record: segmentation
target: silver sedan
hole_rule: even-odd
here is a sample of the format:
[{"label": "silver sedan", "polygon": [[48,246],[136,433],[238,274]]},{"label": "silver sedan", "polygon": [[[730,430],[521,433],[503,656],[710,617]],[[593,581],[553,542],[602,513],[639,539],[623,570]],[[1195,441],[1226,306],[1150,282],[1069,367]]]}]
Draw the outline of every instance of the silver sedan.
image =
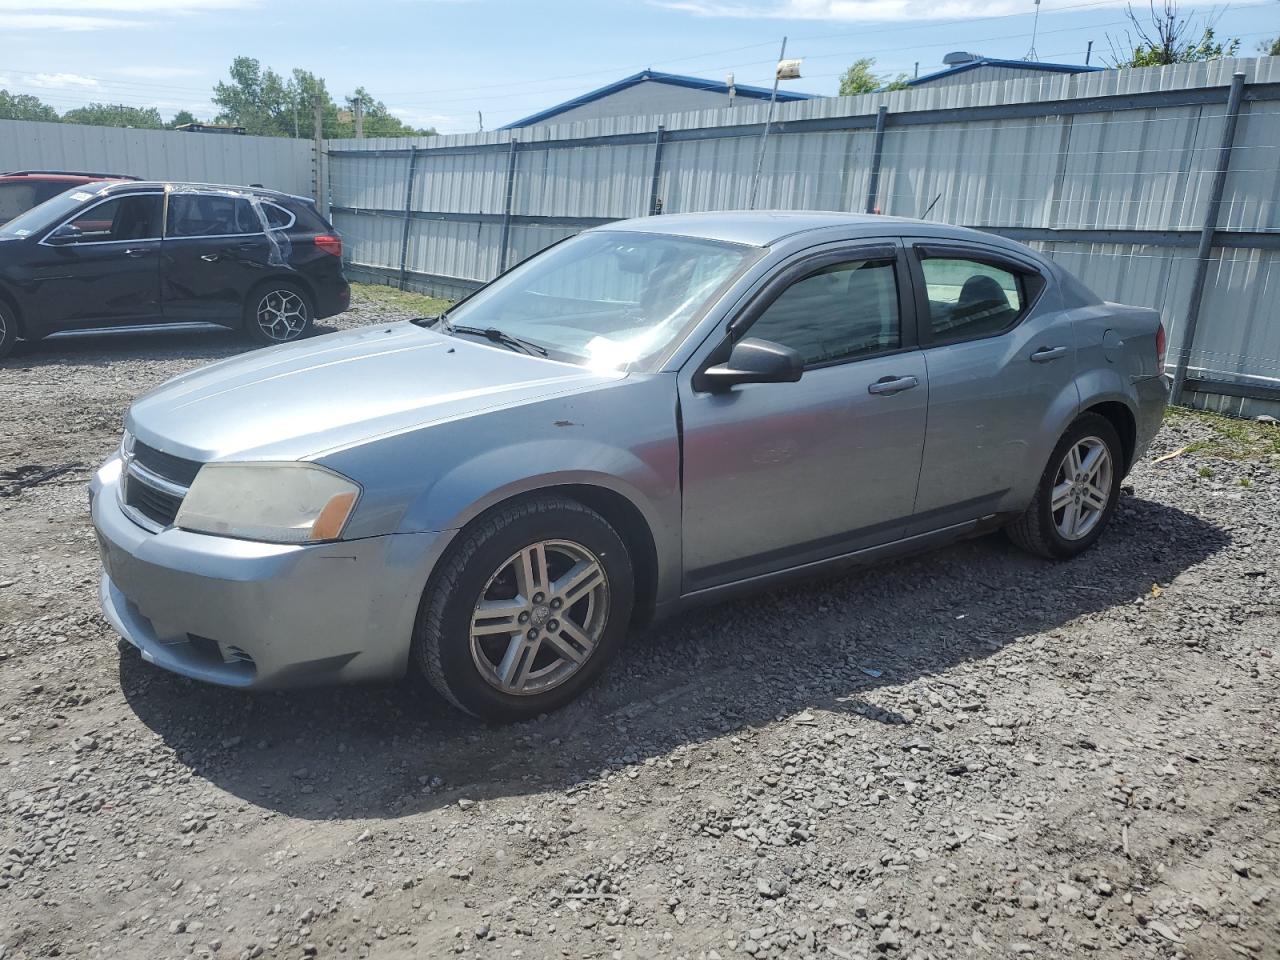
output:
[{"label": "silver sedan", "polygon": [[652,217],[586,231],[535,256],[437,318],[371,327],[258,351],[180,376],[131,405],[121,448],[100,468],[91,486],[92,514],[103,552],[102,604],[111,624],[153,664],[203,681],[248,688],[397,677],[413,666],[456,706],[486,719],[520,719],[563,706],[602,673],[632,625],[699,603],[848,564],[871,562],[1003,527],[1015,543],[1046,558],[1072,558],[1098,540],[1115,509],[1122,479],[1158,429],[1165,403],[1164,330],[1155,311],[1104,302],[1058,266],[1017,243],[969,230],[910,220],[822,213],[716,213]]}]

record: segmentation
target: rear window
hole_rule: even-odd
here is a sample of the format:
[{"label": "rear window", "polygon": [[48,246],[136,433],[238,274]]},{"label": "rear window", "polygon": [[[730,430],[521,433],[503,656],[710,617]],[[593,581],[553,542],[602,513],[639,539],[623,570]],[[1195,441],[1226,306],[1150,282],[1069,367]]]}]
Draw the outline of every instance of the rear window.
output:
[{"label": "rear window", "polygon": [[0,223],[6,222],[75,186],[64,181],[10,181],[0,183]]}]

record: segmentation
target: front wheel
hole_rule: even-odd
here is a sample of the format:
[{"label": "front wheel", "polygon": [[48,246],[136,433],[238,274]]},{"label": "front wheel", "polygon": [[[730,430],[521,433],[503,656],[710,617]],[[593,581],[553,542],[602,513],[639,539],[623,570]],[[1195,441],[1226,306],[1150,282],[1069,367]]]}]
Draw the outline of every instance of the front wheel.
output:
[{"label": "front wheel", "polygon": [[1011,540],[1028,551],[1052,559],[1066,559],[1084,552],[1099,538],[1114,513],[1119,495],[1123,470],[1123,450],[1118,435],[1110,422],[1097,414],[1085,414],[1073,422],[1055,448],[1037,486],[1035,497],[1025,512],[1005,529]]},{"label": "front wheel", "polygon": [[633,609],[633,573],[630,558],[619,536],[601,515],[574,500],[555,496],[542,496],[499,509],[466,528],[443,560],[421,602],[413,643],[414,659],[433,686],[456,706],[484,720],[504,722],[531,718],[566,705],[594,681],[620,649]]},{"label": "front wheel", "polygon": [[288,281],[280,280],[261,284],[250,293],[245,305],[244,328],[249,337],[259,343],[270,344],[290,342],[301,338],[309,332],[313,323],[314,313],[308,293],[301,286]]}]

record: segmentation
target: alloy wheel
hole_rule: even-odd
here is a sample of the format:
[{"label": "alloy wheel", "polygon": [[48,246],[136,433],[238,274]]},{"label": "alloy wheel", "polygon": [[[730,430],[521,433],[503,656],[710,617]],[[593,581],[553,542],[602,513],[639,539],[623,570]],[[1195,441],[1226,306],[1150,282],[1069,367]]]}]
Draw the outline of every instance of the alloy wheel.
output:
[{"label": "alloy wheel", "polygon": [[1099,437],[1089,436],[1076,442],[1066,453],[1056,473],[1052,491],[1051,510],[1058,533],[1066,540],[1078,540],[1088,536],[1101,520],[1110,502],[1113,478],[1113,461],[1108,447]]},{"label": "alloy wheel", "polygon": [[269,339],[283,342],[297,338],[305,329],[307,322],[307,306],[299,295],[287,289],[277,289],[269,292],[262,297],[258,305],[256,314],[258,326]]},{"label": "alloy wheel", "polygon": [[599,644],[608,620],[610,595],[607,575],[599,559],[586,547],[568,540],[544,540],[530,545],[505,560],[489,578],[472,613],[470,646],[474,665],[489,684],[505,694],[524,695],[543,693],[564,683],[584,666]]}]

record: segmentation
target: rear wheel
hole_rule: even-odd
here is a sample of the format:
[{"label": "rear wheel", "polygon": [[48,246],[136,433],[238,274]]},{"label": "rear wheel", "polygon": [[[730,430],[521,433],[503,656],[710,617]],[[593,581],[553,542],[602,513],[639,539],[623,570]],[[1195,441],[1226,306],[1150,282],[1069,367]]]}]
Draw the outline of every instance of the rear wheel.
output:
[{"label": "rear wheel", "polygon": [[12,352],[17,339],[17,324],[11,308],[0,300],[0,359]]},{"label": "rear wheel", "polygon": [[255,341],[266,344],[284,343],[299,339],[309,332],[313,323],[314,312],[309,295],[302,287],[289,281],[280,280],[261,284],[252,291],[246,301],[244,321],[244,330]]},{"label": "rear wheel", "polygon": [[1072,423],[1053,452],[1038,484],[1035,497],[1025,512],[1005,529],[1011,540],[1028,551],[1052,559],[1066,559],[1082,553],[1099,538],[1113,515],[1119,494],[1123,470],[1123,449],[1118,435],[1110,422],[1097,414],[1085,414]]},{"label": "rear wheel", "polygon": [[485,720],[508,721],[530,718],[568,704],[596,679],[621,646],[633,608],[633,579],[630,559],[619,536],[602,516],[581,504],[563,497],[545,496],[504,507],[463,531],[442,562],[421,604],[413,643],[414,659],[433,686],[456,706]]}]

